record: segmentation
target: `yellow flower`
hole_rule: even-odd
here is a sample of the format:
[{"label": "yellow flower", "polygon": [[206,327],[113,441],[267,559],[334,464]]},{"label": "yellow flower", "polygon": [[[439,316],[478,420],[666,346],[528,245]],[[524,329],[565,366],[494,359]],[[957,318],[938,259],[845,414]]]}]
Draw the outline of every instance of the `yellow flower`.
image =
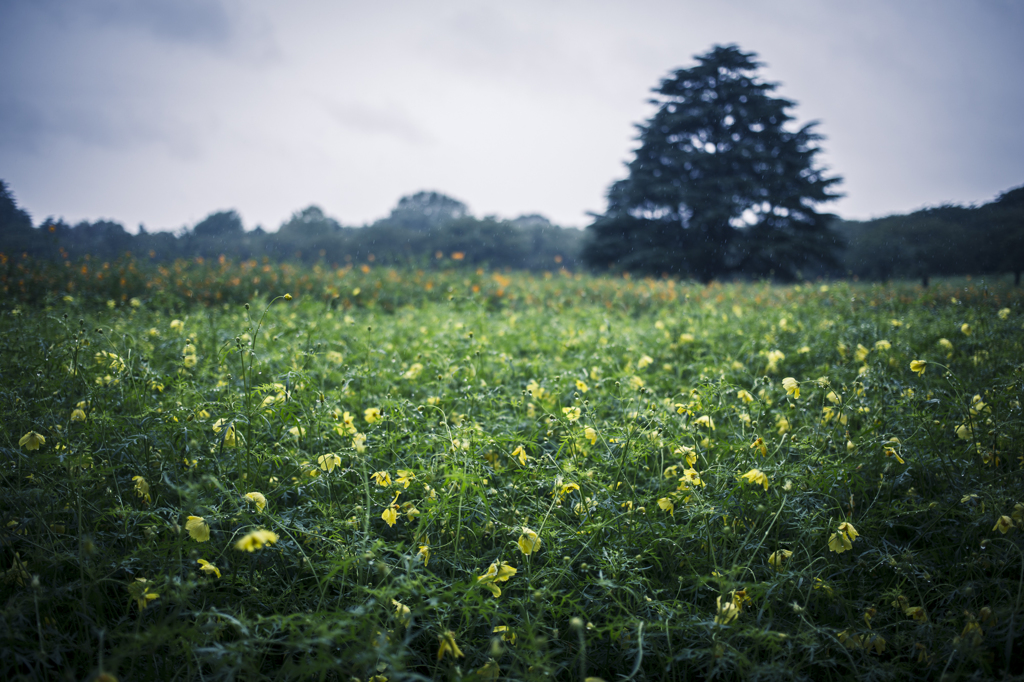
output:
[{"label": "yellow flower", "polygon": [[688,467],[694,467],[697,461],[697,455],[695,449],[690,446],[678,446],[673,452],[673,454],[679,455],[684,457]]},{"label": "yellow flower", "polygon": [[262,512],[266,506],[267,502],[266,498],[261,492],[248,492],[244,497],[248,500],[256,505],[258,512]]},{"label": "yellow flower", "polygon": [[402,376],[404,379],[411,380],[417,378],[424,368],[424,366],[420,363],[413,363],[408,369]]},{"label": "yellow flower", "polygon": [[364,418],[367,423],[372,424],[380,420],[381,418],[381,413],[379,408],[374,407],[364,410]]},{"label": "yellow flower", "polygon": [[782,570],[783,566],[783,563],[791,557],[793,553],[791,550],[779,550],[774,552],[769,556],[768,561],[771,567],[777,571]]},{"label": "yellow flower", "polygon": [[263,529],[257,529],[244,536],[235,543],[235,549],[242,551],[253,552],[264,547],[276,543],[278,539],[277,533]]},{"label": "yellow flower", "polygon": [[333,472],[333,470],[341,465],[341,458],[339,455],[332,453],[327,453],[318,457],[318,464],[321,469],[328,472]]},{"label": "yellow flower", "polygon": [[367,448],[365,444],[367,439],[366,435],[361,433],[355,433],[352,439],[352,445],[353,449],[355,449],[357,453],[364,453]]},{"label": "yellow flower", "polygon": [[829,538],[828,545],[830,550],[834,552],[839,553],[852,549],[852,542],[857,538],[859,534],[853,526],[849,522],[844,522],[839,525],[838,531]]},{"label": "yellow flower", "polygon": [[785,359],[785,354],[779,350],[772,350],[767,353],[768,364],[765,370],[769,373],[775,373],[778,368],[778,363]]},{"label": "yellow flower", "polygon": [[1003,515],[999,517],[995,525],[992,529],[993,531],[997,530],[1005,535],[1010,530],[1016,526],[1010,516]]},{"label": "yellow flower", "polygon": [[284,300],[289,301],[291,301],[293,298],[291,294],[289,293],[287,293],[283,295]]},{"label": "yellow flower", "polygon": [[381,517],[389,526],[389,527],[393,527],[396,523],[397,519],[397,507],[393,505],[389,506],[382,512]]},{"label": "yellow flower", "polygon": [[539,400],[543,399],[546,393],[545,389],[539,385],[536,380],[531,380],[526,387],[527,393],[531,396]]},{"label": "yellow flower", "polygon": [[737,392],[737,397],[745,403],[749,403],[753,402],[754,398],[748,391],[742,389]]},{"label": "yellow flower", "polygon": [[408,625],[411,619],[411,608],[392,598],[391,602],[395,609],[395,615],[397,620],[406,625]]},{"label": "yellow flower", "polygon": [[936,343],[950,354],[953,352],[954,348],[953,344],[949,340],[945,338],[940,338]]},{"label": "yellow flower", "polygon": [[86,420],[87,418],[86,414],[84,410],[80,408],[76,408],[71,412],[70,419],[73,422],[81,422]]},{"label": "yellow flower", "polygon": [[36,450],[46,442],[44,436],[34,431],[30,431],[22,436],[19,442],[19,446],[31,451]]},{"label": "yellow flower", "polygon": [[519,445],[511,452],[511,457],[518,460],[522,466],[525,466],[527,461],[529,458],[526,454],[525,448],[521,445]]},{"label": "yellow flower", "polygon": [[972,331],[971,326],[967,323],[963,323],[961,327],[961,331],[964,335],[969,336],[971,335]]},{"label": "yellow flower", "polygon": [[143,578],[138,578],[127,587],[131,597],[136,603],[140,612],[147,607],[149,602],[159,598],[159,593],[151,592],[149,586],[151,582]]},{"label": "yellow flower", "polygon": [[712,418],[708,415],[704,415],[695,419],[695,424],[703,426],[711,430],[715,430],[715,426]]},{"label": "yellow flower", "polygon": [[763,485],[765,491],[767,491],[769,484],[767,476],[761,471],[755,468],[740,477],[747,480],[751,483]]},{"label": "yellow flower", "polygon": [[392,479],[387,471],[378,471],[371,474],[371,479],[372,477],[379,487],[389,487],[392,483]]},{"label": "yellow flower", "polygon": [[152,501],[148,482],[141,476],[133,476],[132,479],[134,482],[134,487],[137,495],[147,503]]},{"label": "yellow flower", "polygon": [[863,362],[869,353],[869,349],[862,345],[863,344],[858,344],[854,355],[856,360],[859,362]]},{"label": "yellow flower", "polygon": [[789,420],[784,416],[780,416],[775,425],[778,427],[778,434],[782,435],[786,433],[791,430],[791,426]]},{"label": "yellow flower", "polygon": [[193,516],[188,516],[185,528],[189,533],[190,537],[200,543],[209,541],[210,537],[210,527],[205,521],[203,517]]},{"label": "yellow flower", "polygon": [[300,438],[305,436],[305,429],[300,426],[292,426],[287,432],[297,440]]},{"label": "yellow flower", "polygon": [[920,376],[924,374],[926,370],[927,362],[920,360],[913,360],[910,364],[910,369],[914,372]]},{"label": "yellow flower", "polygon": [[833,391],[831,391],[824,397],[828,400],[834,404],[841,404],[841,398]]},{"label": "yellow flower", "polygon": [[657,500],[657,503],[660,508],[671,515],[674,515],[674,505],[671,499],[667,497],[664,497]]},{"label": "yellow flower", "polygon": [[463,653],[459,648],[455,640],[454,633],[449,630],[438,636],[439,642],[439,646],[437,660],[441,661],[445,654],[449,654],[453,658],[464,657]]},{"label": "yellow flower", "polygon": [[493,594],[494,597],[499,597],[501,593],[501,589],[495,584],[498,582],[503,582],[508,580],[517,573],[517,569],[504,562],[496,562],[491,564],[485,574],[477,578],[479,583]]},{"label": "yellow flower", "polygon": [[956,427],[955,432],[958,438],[962,440],[970,440],[972,434],[972,430],[969,426],[964,424],[961,424]]},{"label": "yellow flower", "polygon": [[888,457],[892,457],[896,459],[900,464],[905,464],[905,462],[895,449],[891,447],[885,447],[883,452],[884,456]]},{"label": "yellow flower", "polygon": [[422,556],[424,565],[425,568],[429,562],[430,554],[430,549],[429,538],[427,537],[423,539],[423,544],[420,544],[418,549],[417,556]]},{"label": "yellow flower", "polygon": [[688,490],[691,486],[698,487],[705,487],[706,484],[702,481],[699,473],[694,469],[684,469],[683,476],[679,479],[680,481],[679,490]]},{"label": "yellow flower", "polygon": [[501,625],[493,627],[492,633],[501,633],[502,640],[514,646],[517,638],[516,633],[510,630],[508,626]]},{"label": "yellow flower", "polygon": [[904,614],[919,622],[923,623],[928,621],[927,612],[923,607],[917,606],[909,606],[904,609]]},{"label": "yellow flower", "polygon": [[219,433],[224,430],[223,442],[226,447],[235,447],[237,441],[235,428],[233,423],[229,425],[227,419],[222,418],[213,424],[212,429],[215,434]]},{"label": "yellow flower", "polygon": [[542,544],[541,540],[536,532],[524,526],[517,543],[520,549],[524,555],[529,555],[540,550]]},{"label": "yellow flower", "polygon": [[782,384],[788,395],[792,395],[794,399],[798,399],[800,395],[800,387],[799,382],[792,377],[787,377],[783,379]]},{"label": "yellow flower", "polygon": [[580,408],[576,407],[563,407],[562,411],[566,418],[568,422],[572,423],[577,421],[581,417],[581,412]]},{"label": "yellow flower", "polygon": [[629,380],[630,385],[633,390],[638,390],[643,387],[644,387],[645,383],[643,379],[638,376],[634,375]]},{"label": "yellow flower", "polygon": [[179,319],[175,319],[170,322],[170,329],[173,331],[182,331],[184,327],[184,323]]},{"label": "yellow flower", "polygon": [[891,343],[887,340],[883,339],[875,342],[875,349],[881,351],[885,351],[891,349]]},{"label": "yellow flower", "polygon": [[1008,319],[1010,315],[1011,311],[1009,308],[1003,308],[998,311],[997,315],[998,315],[999,319],[1004,320]]},{"label": "yellow flower", "polygon": [[737,618],[740,612],[739,608],[731,599],[723,602],[721,595],[716,599],[717,607],[717,613],[714,619],[715,624],[725,625],[731,622]]},{"label": "yellow flower", "polygon": [[762,438],[759,437],[750,445],[750,449],[755,449],[760,453],[762,457],[767,456],[767,448]]},{"label": "yellow flower", "polygon": [[221,573],[218,567],[204,559],[198,559],[197,562],[200,566],[200,570],[205,573],[214,574],[217,578],[221,578]]},{"label": "yellow flower", "polygon": [[561,486],[557,493],[558,501],[561,502],[564,498],[567,495],[571,492],[580,490],[579,485],[571,481],[570,483],[562,485]]},{"label": "yellow flower", "polygon": [[647,355],[642,355],[637,362],[638,369],[642,369],[652,364],[654,359]]},{"label": "yellow flower", "polygon": [[576,388],[582,393],[588,392],[589,388],[587,384],[581,380],[576,380],[575,383]]},{"label": "yellow flower", "polygon": [[416,475],[413,471],[399,469],[397,472],[397,476],[396,483],[403,485],[404,489],[408,489],[411,483],[411,481],[415,479]]},{"label": "yellow flower", "polygon": [[591,445],[595,445],[597,438],[597,433],[595,429],[591,427],[586,427],[584,433],[584,437],[589,441]]}]

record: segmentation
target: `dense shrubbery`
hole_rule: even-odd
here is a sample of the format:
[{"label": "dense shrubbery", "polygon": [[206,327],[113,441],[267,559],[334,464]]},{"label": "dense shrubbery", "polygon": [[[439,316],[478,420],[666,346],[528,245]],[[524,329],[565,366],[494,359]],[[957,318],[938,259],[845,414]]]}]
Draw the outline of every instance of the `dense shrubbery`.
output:
[{"label": "dense shrubbery", "polygon": [[904,679],[1021,674],[1024,560],[1021,304],[1020,292],[972,282],[918,287],[832,284],[684,286],[672,281],[591,278],[567,273],[539,276],[454,269],[431,272],[376,267],[314,270],[254,263],[181,262],[158,269],[134,261],[48,265],[19,260],[4,263],[5,300],[0,305],[0,490],[0,667],[6,679],[86,678],[105,671],[124,679],[548,679],[839,678]]},{"label": "dense shrubbery", "polygon": [[539,215],[527,215],[511,220],[472,217],[462,203],[436,193],[421,193],[403,198],[390,216],[363,227],[345,227],[313,205],[296,213],[275,232],[269,233],[260,228],[246,232],[236,211],[219,211],[180,233],[142,231],[132,236],[120,223],[104,220],[72,226],[59,219],[47,219],[34,229],[29,215],[17,207],[5,185],[0,180],[0,253],[56,261],[76,261],[84,257],[109,262],[130,254],[166,264],[177,259],[214,259],[222,257],[236,261],[263,260],[301,264],[323,263],[334,267],[369,264],[427,268],[444,267],[453,259],[469,265],[539,271],[576,267],[582,231],[558,227]]}]

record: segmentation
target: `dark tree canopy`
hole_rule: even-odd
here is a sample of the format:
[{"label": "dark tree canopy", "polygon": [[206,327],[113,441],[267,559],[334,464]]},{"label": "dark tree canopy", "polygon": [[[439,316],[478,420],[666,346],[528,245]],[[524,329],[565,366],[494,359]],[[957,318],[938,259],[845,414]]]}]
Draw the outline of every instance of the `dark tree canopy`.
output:
[{"label": "dark tree canopy", "polygon": [[193,234],[198,237],[206,237],[217,238],[241,236],[244,232],[242,221],[237,212],[233,210],[214,212],[197,224],[193,230]]},{"label": "dark tree canopy", "polygon": [[0,179],[0,230],[7,231],[11,233],[29,233],[33,227],[30,215],[24,210],[18,207],[12,192],[4,181]]},{"label": "dark tree canopy", "polygon": [[837,244],[827,225],[835,216],[816,212],[815,205],[839,197],[829,190],[842,179],[824,176],[824,170],[814,164],[821,136],[814,132],[815,122],[791,131],[787,126],[794,118],[787,112],[795,103],[771,95],[777,85],[758,79],[756,55],[732,46],[717,46],[697,59],[697,66],[675,71],[654,90],[658,97],[650,101],[660,108],[648,122],[638,126],[640,146],[628,166],[630,176],[613,184],[608,193],[608,209],[588,227],[588,241],[583,257],[591,266],[698,278],[703,281],[735,273],[790,279],[806,264],[834,265]]},{"label": "dark tree canopy", "polygon": [[422,191],[415,194],[402,197],[391,213],[390,220],[404,227],[412,229],[427,229],[470,216],[465,204],[451,197],[435,191]]},{"label": "dark tree canopy", "polygon": [[330,235],[339,231],[341,227],[337,220],[326,215],[320,207],[313,205],[294,213],[280,228],[279,232],[283,234],[291,233],[297,236],[321,237]]}]

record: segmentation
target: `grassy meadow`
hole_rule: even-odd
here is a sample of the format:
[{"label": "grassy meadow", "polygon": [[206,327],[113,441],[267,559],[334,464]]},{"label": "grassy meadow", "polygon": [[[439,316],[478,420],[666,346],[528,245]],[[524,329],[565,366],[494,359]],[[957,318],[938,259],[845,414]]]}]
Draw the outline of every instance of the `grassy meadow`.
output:
[{"label": "grassy meadow", "polygon": [[879,285],[843,283],[701,285],[560,273],[536,276],[465,269],[310,268],[225,262],[43,264],[4,259],[0,266],[6,299],[0,304],[0,677],[30,680],[401,680],[982,679],[1024,674],[1024,461],[1022,292],[977,281]]}]

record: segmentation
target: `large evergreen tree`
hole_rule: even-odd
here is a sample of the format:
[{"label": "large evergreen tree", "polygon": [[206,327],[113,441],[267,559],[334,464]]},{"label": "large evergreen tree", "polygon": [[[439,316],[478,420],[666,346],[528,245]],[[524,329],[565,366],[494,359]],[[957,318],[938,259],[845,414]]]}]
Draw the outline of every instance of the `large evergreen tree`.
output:
[{"label": "large evergreen tree", "polygon": [[629,177],[613,184],[608,193],[608,209],[588,227],[589,239],[582,256],[593,267],[608,267],[645,273],[695,277],[704,281],[735,273],[791,279],[809,263],[834,264],[837,240],[827,229],[832,216],[815,211],[815,205],[838,197],[829,190],[842,179],[824,176],[824,170],[814,164],[819,136],[811,123],[792,131],[788,125],[794,119],[787,112],[795,103],[771,95],[777,85],[758,80],[756,55],[732,46],[717,46],[697,59],[697,66],[675,71],[655,89],[658,112],[639,129],[640,146],[629,165]]}]

